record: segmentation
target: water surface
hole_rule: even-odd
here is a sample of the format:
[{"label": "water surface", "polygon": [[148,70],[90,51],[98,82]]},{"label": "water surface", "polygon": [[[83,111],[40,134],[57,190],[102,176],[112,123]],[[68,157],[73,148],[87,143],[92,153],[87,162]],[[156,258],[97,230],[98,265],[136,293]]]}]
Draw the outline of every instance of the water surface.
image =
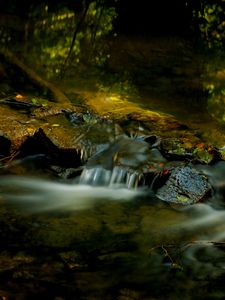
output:
[{"label": "water surface", "polygon": [[[225,182],[225,164],[221,162],[214,166],[199,166],[209,177],[215,188],[213,195],[206,203],[196,204],[190,207],[179,207],[156,201],[152,192],[143,188],[130,190],[122,186],[107,187],[84,185],[71,181],[65,182],[47,179],[20,177],[16,176],[2,177],[0,181],[1,193],[2,235],[6,235],[1,246],[2,276],[0,286],[17,296],[20,292],[19,283],[21,281],[24,299],[31,297],[35,299],[43,295],[49,295],[50,299],[60,298],[65,299],[178,299],[182,296],[186,299],[223,299],[225,295],[223,284],[225,272],[225,255],[224,251],[225,231],[225,211],[223,201]],[[14,284],[11,288],[7,278]],[[11,262],[6,259],[10,254]],[[20,263],[17,262],[20,254]],[[38,287],[34,292],[34,286]]]}]

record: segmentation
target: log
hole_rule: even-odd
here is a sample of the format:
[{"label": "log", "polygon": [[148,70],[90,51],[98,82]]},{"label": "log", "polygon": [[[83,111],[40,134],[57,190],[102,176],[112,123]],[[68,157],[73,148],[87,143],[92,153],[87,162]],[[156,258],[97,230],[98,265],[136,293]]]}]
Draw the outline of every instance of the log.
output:
[{"label": "log", "polygon": [[71,106],[71,103],[68,97],[52,83],[44,79],[33,70],[22,62],[22,61],[9,50],[5,48],[3,49],[4,48],[0,49],[0,52],[8,62],[16,66],[20,69],[25,73],[27,77],[31,79],[35,84],[41,88],[46,88],[53,96],[55,101],[59,103],[66,104],[70,104]]}]

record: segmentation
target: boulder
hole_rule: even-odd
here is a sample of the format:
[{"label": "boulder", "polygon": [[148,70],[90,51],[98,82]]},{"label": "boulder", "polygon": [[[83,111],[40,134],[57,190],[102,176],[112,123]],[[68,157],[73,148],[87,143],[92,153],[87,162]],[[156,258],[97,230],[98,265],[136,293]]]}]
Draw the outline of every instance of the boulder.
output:
[{"label": "boulder", "polygon": [[191,166],[187,166],[183,167],[177,167],[172,171],[170,176],[166,182],[165,185],[158,189],[155,195],[160,199],[167,202],[180,204],[184,205],[188,205],[193,204],[200,201],[206,197],[210,193],[211,187],[208,181],[206,176],[203,175]]}]

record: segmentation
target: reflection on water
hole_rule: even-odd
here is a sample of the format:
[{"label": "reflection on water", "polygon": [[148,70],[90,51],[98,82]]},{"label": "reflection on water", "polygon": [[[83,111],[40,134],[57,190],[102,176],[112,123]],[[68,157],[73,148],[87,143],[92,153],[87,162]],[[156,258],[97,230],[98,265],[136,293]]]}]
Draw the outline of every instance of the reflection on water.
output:
[{"label": "reflection on water", "polygon": [[[73,299],[116,299],[121,300],[128,299],[181,299],[181,294],[183,299],[224,299],[225,295],[223,285],[225,273],[225,211],[222,205],[225,176],[225,163],[221,162],[214,166],[198,166],[207,175],[214,186],[214,193],[207,203],[202,203],[187,207],[172,207],[168,204],[159,202],[149,190],[130,189],[120,186],[101,187],[84,184],[65,183],[25,177],[2,177],[0,181],[1,190],[2,222],[2,234],[6,225],[3,220],[7,215],[4,209],[5,205],[13,223],[8,231],[9,235],[1,249],[6,251],[13,244],[14,250],[29,252],[29,248],[49,249],[48,256],[53,252],[57,251],[69,270],[61,270],[63,279],[55,273],[54,266],[49,276],[53,278],[57,287],[55,291],[55,297],[61,295],[62,299],[67,299],[66,294],[71,293]],[[49,264],[47,258],[38,254],[45,263]],[[40,272],[41,281],[45,282],[46,277]],[[15,236],[13,226],[17,227]],[[33,273],[33,266],[28,271]]]}]

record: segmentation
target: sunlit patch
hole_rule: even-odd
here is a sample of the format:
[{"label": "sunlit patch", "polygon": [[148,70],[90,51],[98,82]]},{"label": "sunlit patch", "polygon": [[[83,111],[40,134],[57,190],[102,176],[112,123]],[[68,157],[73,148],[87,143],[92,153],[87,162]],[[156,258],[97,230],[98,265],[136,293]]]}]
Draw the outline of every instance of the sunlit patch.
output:
[{"label": "sunlit patch", "polygon": [[24,99],[24,96],[20,94],[17,94],[15,98],[18,100]]},{"label": "sunlit patch", "polygon": [[108,96],[104,99],[107,101],[111,101],[115,103],[120,103],[124,101],[125,100],[120,99],[122,98],[121,95],[117,95],[115,94],[113,95]]}]

